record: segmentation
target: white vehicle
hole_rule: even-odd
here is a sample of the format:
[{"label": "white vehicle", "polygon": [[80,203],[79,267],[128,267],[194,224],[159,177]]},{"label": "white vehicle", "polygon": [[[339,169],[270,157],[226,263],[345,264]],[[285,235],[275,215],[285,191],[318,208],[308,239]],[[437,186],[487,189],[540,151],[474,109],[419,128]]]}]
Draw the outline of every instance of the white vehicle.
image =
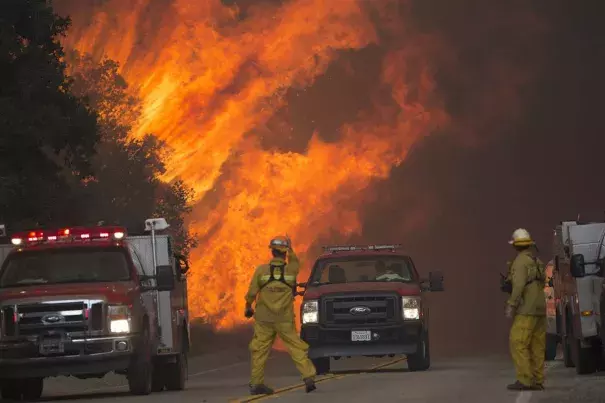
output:
[{"label": "white vehicle", "polygon": [[595,373],[602,352],[603,324],[603,272],[605,253],[604,241],[605,237],[605,222],[587,223],[580,223],[573,221],[566,221],[556,227],[554,234],[554,279],[557,325],[557,332],[561,339],[565,365],[570,368],[575,366],[577,374]]},{"label": "white vehicle", "polygon": [[56,230],[41,229],[11,235],[12,245],[3,245],[0,250],[0,391],[4,399],[23,400],[37,399],[41,396],[45,377],[72,376],[82,379],[102,377],[110,372],[126,375],[131,393],[141,395],[164,389],[179,390],[184,389],[187,376],[187,354],[189,350],[189,325],[185,274],[188,268],[187,262],[173,253],[170,235],[156,233],[169,227],[165,219],[146,219],[146,229],[151,235],[129,236],[125,228],[113,226],[73,227]]}]

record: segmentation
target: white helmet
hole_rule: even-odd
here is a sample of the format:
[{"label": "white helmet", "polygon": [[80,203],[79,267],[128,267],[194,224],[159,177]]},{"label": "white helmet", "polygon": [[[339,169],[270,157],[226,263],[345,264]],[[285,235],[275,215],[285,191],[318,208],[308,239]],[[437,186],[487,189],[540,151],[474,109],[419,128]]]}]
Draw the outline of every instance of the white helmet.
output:
[{"label": "white helmet", "polygon": [[512,239],[508,243],[515,246],[530,246],[535,244],[530,234],[527,230],[523,228],[519,228],[514,231],[512,235]]}]

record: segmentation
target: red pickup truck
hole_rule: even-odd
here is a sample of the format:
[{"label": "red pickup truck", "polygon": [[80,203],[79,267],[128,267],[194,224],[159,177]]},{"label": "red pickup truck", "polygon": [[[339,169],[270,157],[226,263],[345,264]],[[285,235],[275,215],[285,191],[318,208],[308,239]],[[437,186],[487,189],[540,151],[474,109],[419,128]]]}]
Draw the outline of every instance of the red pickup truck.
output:
[{"label": "red pickup truck", "polygon": [[430,291],[443,291],[443,276],[438,272],[429,273],[428,279],[421,279],[410,256],[397,251],[401,245],[372,245],[368,246],[344,246],[324,247],[325,252],[316,260],[307,283],[298,284],[304,288],[301,310],[301,338],[310,345],[309,354],[320,374],[330,372],[330,358],[337,359],[354,356],[380,356],[406,355],[409,369],[413,371],[427,370],[430,366],[429,331],[428,321],[429,311],[424,301],[423,293]]}]

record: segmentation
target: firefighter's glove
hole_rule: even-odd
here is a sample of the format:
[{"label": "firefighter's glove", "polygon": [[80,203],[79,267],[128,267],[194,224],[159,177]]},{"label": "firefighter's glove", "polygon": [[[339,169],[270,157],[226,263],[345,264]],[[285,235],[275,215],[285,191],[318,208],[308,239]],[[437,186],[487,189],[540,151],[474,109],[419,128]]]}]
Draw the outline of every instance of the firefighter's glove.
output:
[{"label": "firefighter's glove", "polygon": [[515,308],[512,306],[508,304],[507,304],[505,308],[505,317],[509,319],[512,319],[514,315]]},{"label": "firefighter's glove", "polygon": [[500,287],[501,291],[505,293],[510,294],[512,293],[512,282],[505,276],[501,274],[499,275],[501,276],[500,283]]},{"label": "firefighter's glove", "polygon": [[251,306],[246,306],[244,314],[247,319],[252,318],[254,315],[254,311]]}]

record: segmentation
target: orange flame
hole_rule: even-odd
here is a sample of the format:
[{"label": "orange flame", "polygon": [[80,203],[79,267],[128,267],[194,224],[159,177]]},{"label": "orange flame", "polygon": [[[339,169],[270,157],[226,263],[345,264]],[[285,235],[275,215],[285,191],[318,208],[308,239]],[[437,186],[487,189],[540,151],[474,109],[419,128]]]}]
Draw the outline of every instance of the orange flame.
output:
[{"label": "orange flame", "polygon": [[[383,61],[380,90],[391,88],[391,96],[376,102],[375,109],[342,128],[340,142],[327,143],[314,133],[305,153],[267,151],[260,146],[260,139],[250,135],[285,104],[285,94],[288,89],[309,86],[337,57],[338,49],[360,49],[379,40],[366,5],[353,1],[299,0],[276,6],[261,6],[248,10],[243,20],[237,8],[225,6],[218,0],[199,2],[176,0],[165,10],[154,9],[151,0],[109,0],[92,12],[90,22],[74,1],[66,7],[75,23],[63,45],[100,57],[105,56],[120,62],[124,76],[143,101],[143,113],[132,136],[151,132],[167,142],[173,150],[163,179],[169,181],[179,176],[195,189],[197,200],[190,225],[202,236],[200,246],[193,253],[189,295],[192,314],[205,318],[220,328],[231,327],[243,321],[242,311],[249,278],[255,266],[267,259],[267,241],[276,234],[289,232],[301,257],[323,236],[336,232],[346,236],[359,232],[361,227],[357,213],[363,202],[363,193],[374,180],[387,178],[392,167],[401,163],[414,143],[448,120],[438,99],[426,55],[433,44],[425,37],[410,38],[401,48],[391,50]],[[377,13],[385,19],[388,13]]]}]

